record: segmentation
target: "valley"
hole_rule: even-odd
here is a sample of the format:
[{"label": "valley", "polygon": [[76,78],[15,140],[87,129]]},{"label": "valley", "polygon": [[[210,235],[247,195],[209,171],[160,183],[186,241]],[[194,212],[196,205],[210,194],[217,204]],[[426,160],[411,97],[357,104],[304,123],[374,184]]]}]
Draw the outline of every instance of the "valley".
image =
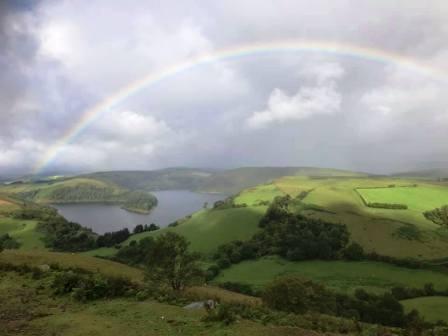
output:
[{"label": "valley", "polygon": [[[222,172],[198,173],[199,170],[169,170],[162,173],[147,172],[131,173],[126,172],[96,173],[81,177],[64,178],[49,182],[26,182],[1,186],[0,235],[7,234],[18,242],[19,248],[14,250],[6,248],[0,255],[0,264],[27,265],[34,267],[57,264],[64,268],[78,268],[113,276],[130,277],[139,284],[144,280],[141,265],[133,264],[133,256],[145,242],[155,240],[171,232],[185,238],[191,250],[200,254],[202,267],[209,275],[208,285],[196,288],[196,295],[209,299],[211,291],[222,300],[251,300],[258,296],[274,281],[283,277],[294,276],[309,279],[335,293],[353,298],[361,290],[378,296],[386,295],[397,288],[416,291],[407,298],[397,297],[408,314],[416,308],[425,320],[435,323],[440,320],[448,321],[443,313],[446,308],[448,289],[448,227],[436,223],[425,217],[424,213],[448,204],[448,184],[437,180],[388,176],[378,176],[327,169],[298,168],[278,169],[249,168]],[[299,216],[304,221],[316,221],[346,228],[348,236],[345,249],[351,244],[357,243],[363,251],[359,259],[344,256],[345,250],[341,249],[327,260],[310,257],[290,257],[286,254],[269,252],[248,257],[231,257],[224,265],[217,253],[252,241],[269,230],[260,225],[268,216],[276,203],[291,216]],[[54,312],[47,318],[33,320],[26,328],[61,328],[61,323],[67,326],[67,335],[78,335],[70,326],[84,319],[105,319],[102,323],[120,323],[111,315],[105,316],[105,311],[122,311],[136,319],[131,329],[137,335],[147,323],[139,319],[142,310],[163,312],[173,320],[185,334],[198,334],[202,327],[203,312],[187,312],[163,302],[145,301],[143,308],[131,300],[119,298],[106,301],[107,308],[98,309],[92,306],[80,315],[78,303],[62,303],[66,299],[58,298],[58,302],[69,307],[66,313]],[[66,218],[92,228],[99,234],[129,228],[130,234],[112,245],[83,249],[72,253],[56,252],[45,243],[45,232],[36,228],[44,217],[18,218],[12,214],[31,205],[38,207],[54,204]],[[126,216],[119,218],[120,204],[126,204],[123,195],[146,193],[158,199],[148,215],[128,213],[138,221],[127,221]],[[236,326],[229,326],[228,332],[264,333],[273,332],[283,335],[289,334],[278,323],[268,329],[248,321]],[[15,275],[4,275],[0,294],[18,290],[12,283],[31,280],[14,279]],[[155,222],[162,228],[140,232],[131,232],[139,220],[142,224]],[[102,207],[95,225],[86,225],[96,217],[87,213],[91,206]],[[294,332],[300,333],[301,328],[309,328],[305,320],[294,326]],[[170,334],[173,328],[163,323],[158,328]],[[244,188],[235,192],[234,186],[243,181]],[[142,176],[157,176],[151,180],[138,180]],[[435,292],[424,292],[429,283]],[[195,193],[206,190],[215,192],[211,194]],[[44,295],[34,300],[46,300]],[[77,217],[76,211],[86,217]],[[70,208],[77,210],[70,215]],[[395,209],[395,204],[404,205]]]}]

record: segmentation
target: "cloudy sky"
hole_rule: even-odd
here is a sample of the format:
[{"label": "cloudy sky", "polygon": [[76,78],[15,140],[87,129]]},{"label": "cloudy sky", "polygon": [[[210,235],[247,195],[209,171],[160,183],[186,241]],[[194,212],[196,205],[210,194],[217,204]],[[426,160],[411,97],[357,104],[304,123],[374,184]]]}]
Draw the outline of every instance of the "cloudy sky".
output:
[{"label": "cloudy sky", "polygon": [[[224,168],[243,166],[310,166],[333,167],[375,172],[386,172],[444,166],[448,166],[448,1],[416,0],[265,1],[261,0],[185,1],[98,0],[46,1],[24,1],[2,0],[0,6],[0,174],[33,172],[37,167],[44,171],[80,171],[126,169],[152,169],[170,166],[186,166]],[[61,142],[89,109],[141,78],[163,71],[202,55],[209,55],[214,61],[186,68],[140,90],[106,110],[68,141]],[[268,50],[227,58],[216,57],[221,51],[256,45],[272,45],[284,41],[303,45],[314,41],[323,46],[333,44],[344,46],[343,50],[330,53],[325,50]],[[348,45],[397,55],[411,60],[411,64],[397,61],[397,57],[380,59],[361,53],[347,53]]]}]

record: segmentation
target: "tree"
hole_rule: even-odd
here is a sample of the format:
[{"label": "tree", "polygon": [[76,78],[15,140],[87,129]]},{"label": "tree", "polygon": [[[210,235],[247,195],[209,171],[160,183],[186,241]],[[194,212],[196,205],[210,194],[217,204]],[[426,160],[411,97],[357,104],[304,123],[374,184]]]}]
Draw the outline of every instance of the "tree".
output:
[{"label": "tree", "polygon": [[187,286],[204,277],[203,273],[198,263],[200,255],[196,253],[192,253],[188,251],[189,242],[184,237],[172,232],[168,232],[156,238],[147,255],[146,266],[147,270],[146,274],[146,278],[150,281],[160,284],[165,284],[169,286],[174,290],[182,290]]},{"label": "tree", "polygon": [[144,230],[144,228],[142,224],[137,224],[139,225],[136,225],[133,231],[134,234],[142,233]]},{"label": "tree", "polygon": [[353,242],[343,250],[344,259],[345,258],[349,260],[356,261],[363,260],[365,256],[364,251],[361,245],[355,242]]}]

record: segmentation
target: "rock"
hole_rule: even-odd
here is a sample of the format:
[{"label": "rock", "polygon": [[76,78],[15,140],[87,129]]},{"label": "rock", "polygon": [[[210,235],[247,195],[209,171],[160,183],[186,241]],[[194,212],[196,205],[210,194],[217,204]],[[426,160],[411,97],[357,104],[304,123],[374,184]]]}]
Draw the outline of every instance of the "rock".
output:
[{"label": "rock", "polygon": [[50,266],[46,264],[41,264],[43,265],[39,265],[38,267],[42,272],[46,272],[50,271]]},{"label": "rock", "polygon": [[209,309],[215,309],[217,304],[216,301],[209,299],[210,300],[193,302],[183,307],[186,309],[204,309],[202,308]]}]

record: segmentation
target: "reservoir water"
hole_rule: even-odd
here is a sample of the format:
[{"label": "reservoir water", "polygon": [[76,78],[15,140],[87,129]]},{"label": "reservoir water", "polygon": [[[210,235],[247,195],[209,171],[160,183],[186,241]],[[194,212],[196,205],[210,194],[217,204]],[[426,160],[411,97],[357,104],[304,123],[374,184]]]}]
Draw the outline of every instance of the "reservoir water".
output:
[{"label": "reservoir water", "polygon": [[171,190],[169,191],[163,191],[151,192],[158,198],[158,205],[147,215],[134,213],[121,209],[119,205],[99,204],[85,203],[87,204],[56,204],[52,206],[58,209],[59,213],[70,221],[76,222],[86,227],[92,228],[96,232],[101,234],[107,232],[115,231],[126,227],[131,230],[138,224],[149,224],[154,223],[163,227],[183,217],[203,208],[205,201],[210,208],[214,202],[224,199],[227,196],[220,194],[200,193],[182,190]]}]

